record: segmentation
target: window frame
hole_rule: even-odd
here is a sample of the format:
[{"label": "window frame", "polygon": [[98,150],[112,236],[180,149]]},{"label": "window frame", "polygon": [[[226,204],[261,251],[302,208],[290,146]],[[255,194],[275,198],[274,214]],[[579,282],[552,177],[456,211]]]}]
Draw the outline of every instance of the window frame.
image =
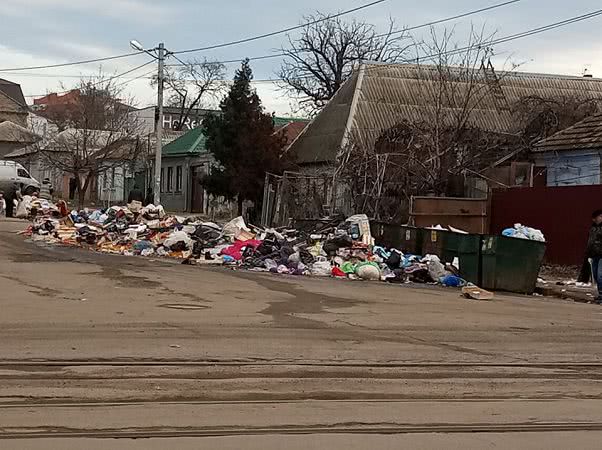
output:
[{"label": "window frame", "polygon": [[167,166],[166,186],[166,192],[173,192],[173,177],[174,173],[173,166],[169,166],[168,168]]},{"label": "window frame", "polygon": [[175,192],[180,193],[182,192],[183,186],[183,167],[183,165],[176,166],[175,185]]}]

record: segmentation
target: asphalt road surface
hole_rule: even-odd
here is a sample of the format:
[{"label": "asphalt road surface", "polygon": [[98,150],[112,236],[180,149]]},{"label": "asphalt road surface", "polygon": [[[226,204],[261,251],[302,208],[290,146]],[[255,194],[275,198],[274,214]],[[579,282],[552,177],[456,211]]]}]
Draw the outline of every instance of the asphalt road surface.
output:
[{"label": "asphalt road surface", "polygon": [[496,295],[495,300],[479,302],[460,298],[458,290],[268,275],[214,268],[185,266],[139,258],[104,255],[71,248],[40,246],[14,234],[26,226],[24,222],[0,221],[0,449],[246,449],[400,449],[473,449],[508,448],[535,449],[599,449],[602,438],[602,308],[543,298]]}]

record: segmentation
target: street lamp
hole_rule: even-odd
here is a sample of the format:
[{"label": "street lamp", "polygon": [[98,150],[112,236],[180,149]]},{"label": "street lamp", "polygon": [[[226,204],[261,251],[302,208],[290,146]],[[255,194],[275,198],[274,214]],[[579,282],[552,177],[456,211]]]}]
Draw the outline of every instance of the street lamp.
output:
[{"label": "street lamp", "polygon": [[156,137],[155,160],[154,199],[155,205],[161,205],[161,200],[160,196],[161,192],[161,175],[162,153],[163,102],[164,78],[164,66],[165,58],[170,54],[165,50],[164,43],[160,43],[156,48],[149,50],[145,49],[143,45],[138,40],[130,40],[130,46],[137,51],[147,53],[158,61],[158,77],[157,81],[158,87],[157,104],[157,113],[155,117],[155,129]]}]

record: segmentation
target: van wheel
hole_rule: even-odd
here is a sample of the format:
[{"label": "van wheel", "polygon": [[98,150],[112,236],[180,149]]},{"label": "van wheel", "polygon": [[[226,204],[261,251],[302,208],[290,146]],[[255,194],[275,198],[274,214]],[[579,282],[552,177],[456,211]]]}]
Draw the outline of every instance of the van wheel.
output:
[{"label": "van wheel", "polygon": [[23,191],[23,195],[31,195],[36,191],[35,187],[31,186],[29,186]]}]

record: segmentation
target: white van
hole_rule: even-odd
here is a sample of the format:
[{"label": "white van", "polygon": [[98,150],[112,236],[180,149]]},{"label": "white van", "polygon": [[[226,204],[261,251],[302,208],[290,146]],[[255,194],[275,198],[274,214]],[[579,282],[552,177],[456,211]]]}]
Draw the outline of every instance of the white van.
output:
[{"label": "white van", "polygon": [[5,198],[12,198],[17,190],[20,190],[23,194],[30,195],[35,191],[40,191],[40,184],[38,180],[34,179],[22,165],[13,161],[5,160],[0,160],[0,191],[4,191]]}]

